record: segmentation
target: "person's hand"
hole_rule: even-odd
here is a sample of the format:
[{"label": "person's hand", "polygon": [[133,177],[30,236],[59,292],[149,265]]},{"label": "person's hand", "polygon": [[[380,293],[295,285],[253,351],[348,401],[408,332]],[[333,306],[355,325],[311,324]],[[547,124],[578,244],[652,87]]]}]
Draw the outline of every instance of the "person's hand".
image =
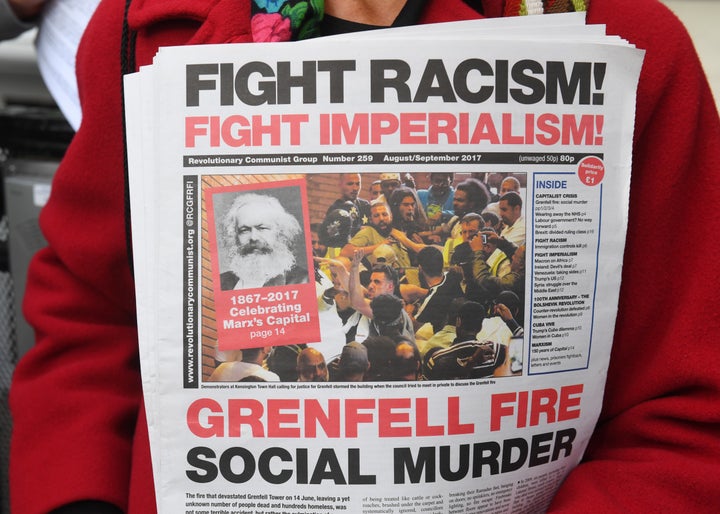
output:
[{"label": "person's hand", "polygon": [[404,309],[406,312],[410,317],[414,317],[415,314],[418,306],[414,303],[405,303],[404,305]]},{"label": "person's hand", "polygon": [[354,251],[353,256],[351,263],[351,268],[354,269],[358,269],[362,260],[363,260],[364,256],[365,256],[363,248],[359,248]]},{"label": "person's hand", "polygon": [[314,262],[321,264],[327,264],[330,269],[332,270],[340,268],[347,269],[347,267],[344,261],[350,262],[343,258],[337,259],[325,257],[320,257],[314,256],[313,258]]},{"label": "person's hand", "polygon": [[407,187],[411,188],[412,189],[416,189],[416,183],[414,177],[408,173],[406,173],[404,177],[403,184]]},{"label": "person's hand", "polygon": [[494,232],[481,232],[481,233],[486,235],[486,239],[488,244],[491,244],[497,246],[497,245],[501,240],[501,238]]},{"label": "person's hand", "polygon": [[331,274],[333,285],[338,291],[347,291],[349,280],[349,274],[346,265],[341,260],[333,259],[322,259],[322,261],[328,264]]},{"label": "person's hand", "polygon": [[504,321],[508,321],[514,318],[509,308],[503,304],[499,303],[493,307],[493,313],[501,317]]},{"label": "person's hand", "polygon": [[46,1],[47,0],[8,0],[8,4],[18,18],[23,21],[28,21],[38,16],[40,13]]},{"label": "person's hand", "polygon": [[351,304],[348,293],[345,291],[339,291],[334,295],[334,300],[338,311],[344,311],[351,308]]},{"label": "person's hand", "polygon": [[479,234],[475,234],[468,242],[470,248],[475,252],[484,250],[483,245],[482,236]]}]

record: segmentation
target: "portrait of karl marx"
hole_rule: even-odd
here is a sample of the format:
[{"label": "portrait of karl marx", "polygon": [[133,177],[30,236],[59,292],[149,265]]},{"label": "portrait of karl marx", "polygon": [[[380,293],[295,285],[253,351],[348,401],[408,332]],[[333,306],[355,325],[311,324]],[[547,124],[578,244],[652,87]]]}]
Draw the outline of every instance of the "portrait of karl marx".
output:
[{"label": "portrait of karl marx", "polygon": [[221,253],[220,276],[221,290],[235,290],[269,286],[308,283],[308,276],[303,245],[297,244],[298,238],[303,231],[297,219],[285,209],[276,197],[257,193],[240,193],[233,201],[226,213],[218,220],[217,232],[218,246]]}]

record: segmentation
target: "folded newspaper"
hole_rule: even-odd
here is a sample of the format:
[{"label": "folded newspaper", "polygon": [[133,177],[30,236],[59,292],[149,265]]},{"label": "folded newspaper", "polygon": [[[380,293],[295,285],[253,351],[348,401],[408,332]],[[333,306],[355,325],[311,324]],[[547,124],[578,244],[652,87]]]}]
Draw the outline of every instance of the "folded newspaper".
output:
[{"label": "folded newspaper", "polygon": [[636,88],[644,53],[574,14],[403,28],[299,42],[162,48],[151,65],[126,78],[129,167],[141,364],[159,512],[164,513],[429,513],[536,512],[545,510],[565,476],[579,463],[599,415],[616,314],[627,215]]}]

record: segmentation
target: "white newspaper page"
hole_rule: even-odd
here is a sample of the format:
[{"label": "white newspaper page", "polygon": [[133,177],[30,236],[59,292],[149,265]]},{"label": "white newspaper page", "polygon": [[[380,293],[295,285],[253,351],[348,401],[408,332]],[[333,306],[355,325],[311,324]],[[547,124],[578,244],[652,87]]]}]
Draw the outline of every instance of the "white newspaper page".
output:
[{"label": "white newspaper page", "polygon": [[86,27],[100,0],[50,0],[44,8],[36,41],[38,64],[43,80],[69,123],[76,131],[79,127],[82,115],[75,72],[76,55],[79,44]]},{"label": "white newspaper page", "polygon": [[514,41],[513,22],[502,36],[460,30],[451,40],[447,28],[390,39],[368,35],[334,41],[163,48],[152,66],[131,79],[127,100],[135,134],[129,136],[134,240],[143,377],[159,511],[163,513],[428,513],[537,512],[545,509],[565,476],[580,462],[600,410],[615,321],[627,214],[635,93],[643,52],[599,34],[543,37],[534,23],[534,41]]},{"label": "white newspaper page", "polygon": [[[139,339],[145,341],[155,341],[158,310],[148,307],[155,302],[156,285],[154,280],[156,276],[155,248],[147,243],[156,229],[154,216],[155,212],[150,201],[154,197],[153,184],[142,178],[152,175],[152,160],[145,157],[152,154],[154,143],[152,108],[152,81],[144,78],[152,73],[152,68],[145,67],[141,72],[125,76],[124,90],[127,103],[125,114],[126,126],[130,128],[127,132],[128,166],[134,170],[129,182],[132,216],[133,257],[136,301],[139,307],[137,311],[138,335]],[[156,365],[157,355],[152,345],[143,344],[139,347],[143,388],[148,426],[155,426],[157,416],[162,415],[157,390],[159,379]],[[153,445],[151,449],[151,457],[154,464],[154,477],[161,477],[159,450],[159,446]]]}]

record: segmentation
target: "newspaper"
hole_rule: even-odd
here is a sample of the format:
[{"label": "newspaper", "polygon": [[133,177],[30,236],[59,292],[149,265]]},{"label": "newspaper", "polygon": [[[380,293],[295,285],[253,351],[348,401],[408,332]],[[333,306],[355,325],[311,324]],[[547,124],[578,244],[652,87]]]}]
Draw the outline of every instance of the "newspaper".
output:
[{"label": "newspaper", "polygon": [[[576,16],[545,16],[532,19],[452,23],[290,43],[162,48],[151,65],[126,78],[129,166],[140,354],[158,508],[161,513],[397,513],[536,512],[545,510],[563,479],[581,459],[600,411],[616,313],[627,215],[635,94],[643,52]],[[442,206],[432,195],[448,189],[429,180],[450,175],[454,201]],[[370,184],[383,179],[384,192],[370,204]],[[499,195],[507,183],[515,192]]]}]

